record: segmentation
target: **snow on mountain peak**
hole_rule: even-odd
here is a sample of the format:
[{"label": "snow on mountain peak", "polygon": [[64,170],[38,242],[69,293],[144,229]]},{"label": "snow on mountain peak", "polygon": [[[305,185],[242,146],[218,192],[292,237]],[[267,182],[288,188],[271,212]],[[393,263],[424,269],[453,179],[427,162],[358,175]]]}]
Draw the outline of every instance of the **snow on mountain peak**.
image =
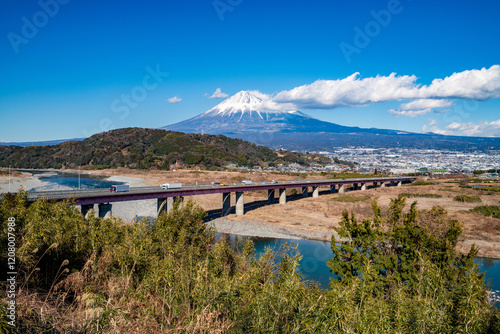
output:
[{"label": "snow on mountain peak", "polygon": [[254,111],[258,116],[262,118],[262,113],[289,113],[297,111],[292,104],[287,104],[277,103],[272,100],[271,96],[262,93],[258,91],[241,91],[228,98],[213,108],[207,111],[204,115],[219,116],[231,116],[239,113],[244,114],[248,112],[251,116]]}]

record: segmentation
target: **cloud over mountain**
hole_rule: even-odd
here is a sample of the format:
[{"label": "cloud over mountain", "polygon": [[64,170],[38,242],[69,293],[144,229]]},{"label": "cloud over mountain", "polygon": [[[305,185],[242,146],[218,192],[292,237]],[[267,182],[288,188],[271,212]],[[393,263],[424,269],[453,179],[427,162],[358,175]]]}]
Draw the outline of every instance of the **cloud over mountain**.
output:
[{"label": "cloud over mountain", "polygon": [[[297,87],[287,91],[283,91],[274,96],[274,101],[282,103],[293,103],[300,109],[332,109],[340,107],[351,107],[364,106],[376,103],[400,100],[416,100],[402,105],[399,109],[393,110],[393,114],[398,115],[413,116],[424,114],[436,108],[447,106],[449,102],[441,102],[441,106],[434,107],[430,105],[439,105],[439,102],[430,102],[441,99],[455,99],[488,100],[500,97],[500,65],[494,65],[489,68],[476,69],[455,73],[443,79],[434,79],[430,85],[422,85],[418,83],[415,75],[408,75],[398,76],[395,72],[387,76],[380,76],[365,78],[361,78],[358,71],[347,78],[334,80],[318,80],[310,84]],[[411,103],[422,106],[420,108],[411,107]]]},{"label": "cloud over mountain", "polygon": [[210,96],[208,97],[212,99],[217,98],[224,98],[228,97],[228,94],[222,92],[221,89],[222,88],[217,88],[215,92]]},{"label": "cloud over mountain", "polygon": [[465,136],[488,137],[500,137],[500,119],[489,122],[485,121],[476,123],[474,122],[452,122],[443,128],[439,128],[437,120],[430,120],[429,124],[423,126],[422,131],[427,132],[432,132],[438,134],[444,135]]},{"label": "cloud over mountain", "polygon": [[438,112],[444,112],[443,108],[451,106],[452,102],[447,100],[433,99],[419,99],[421,100],[416,100],[406,103],[401,104],[398,109],[390,109],[389,112],[390,113],[397,116],[405,116],[414,117],[419,115],[423,115],[429,113],[433,111]]}]

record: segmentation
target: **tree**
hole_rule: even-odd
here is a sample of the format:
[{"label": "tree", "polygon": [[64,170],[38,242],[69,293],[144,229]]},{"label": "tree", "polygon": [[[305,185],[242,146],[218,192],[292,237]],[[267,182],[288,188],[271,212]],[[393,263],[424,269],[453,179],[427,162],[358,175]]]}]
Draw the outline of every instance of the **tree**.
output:
[{"label": "tree", "polygon": [[[418,212],[414,201],[407,213],[402,212],[405,206],[405,198],[396,198],[391,201],[387,214],[383,214],[376,201],[372,202],[373,216],[359,224],[354,216],[345,211],[337,231],[340,237],[349,239],[337,247],[334,236],[331,243],[334,256],[327,264],[338,279],[330,282],[331,290],[338,290],[340,285],[346,290],[352,289],[356,291],[356,300],[360,300],[361,314],[386,307],[387,310],[408,308],[408,305],[422,305],[412,311],[413,315],[402,317],[398,314],[390,315],[388,321],[393,329],[402,327],[411,332],[423,332],[428,331],[416,323],[416,319],[425,319],[427,314],[437,308],[443,312],[438,321],[434,322],[430,320],[426,326],[433,324],[432,332],[456,332],[468,327],[473,332],[482,332],[493,326],[498,326],[497,316],[490,312],[484,276],[472,260],[477,254],[477,249],[474,244],[467,255],[457,254],[456,247],[463,229],[458,221],[449,218],[446,211],[440,207],[435,207],[429,211]],[[435,326],[440,322],[444,327],[438,330]],[[375,307],[375,303],[384,303]]]}]

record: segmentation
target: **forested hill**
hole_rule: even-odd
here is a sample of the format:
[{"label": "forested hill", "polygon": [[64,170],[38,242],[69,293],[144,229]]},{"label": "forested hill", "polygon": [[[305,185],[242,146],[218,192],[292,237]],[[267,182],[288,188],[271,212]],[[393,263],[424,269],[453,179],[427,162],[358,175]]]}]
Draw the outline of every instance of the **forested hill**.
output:
[{"label": "forested hill", "polygon": [[14,168],[74,168],[80,166],[87,166],[95,168],[106,168],[121,167],[168,170],[171,166],[184,167],[190,167],[199,166],[200,168],[213,169],[235,163],[239,166],[272,166],[283,164],[297,163],[303,165],[309,165],[313,163],[327,164],[330,160],[322,156],[283,151],[276,152],[266,147],[256,145],[240,139],[233,139],[220,135],[187,134],[157,129],[131,128],[125,128],[97,134],[82,141],[71,141],[52,146],[23,147],[11,146],[0,146],[0,166],[6,167],[10,165]]}]

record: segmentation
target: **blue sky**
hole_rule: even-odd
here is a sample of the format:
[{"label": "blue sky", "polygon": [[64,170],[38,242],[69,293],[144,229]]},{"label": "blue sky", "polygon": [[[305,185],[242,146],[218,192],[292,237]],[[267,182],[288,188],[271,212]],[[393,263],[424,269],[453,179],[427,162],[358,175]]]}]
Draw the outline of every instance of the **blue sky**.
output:
[{"label": "blue sky", "polygon": [[[351,126],[386,128],[418,132],[430,131],[447,134],[500,136],[500,62],[499,23],[500,1],[426,1],[422,0],[358,1],[262,1],[258,0],[124,1],[67,0],[13,1],[2,0],[0,7],[0,141],[32,141],[83,137],[110,129],[135,126],[158,127],[184,120],[210,109],[223,99],[208,99],[218,88],[229,96],[241,90],[257,90],[285,103],[294,103],[298,109],[319,119]],[[445,79],[443,83],[432,83],[436,79]]]}]

